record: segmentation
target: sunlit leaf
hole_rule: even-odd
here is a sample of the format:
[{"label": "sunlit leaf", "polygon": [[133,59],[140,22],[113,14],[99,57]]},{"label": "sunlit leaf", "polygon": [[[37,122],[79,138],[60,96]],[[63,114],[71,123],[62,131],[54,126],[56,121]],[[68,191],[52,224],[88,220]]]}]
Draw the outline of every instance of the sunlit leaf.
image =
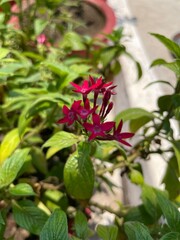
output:
[{"label": "sunlit leaf", "polygon": [[7,158],[1,166],[0,171],[0,188],[7,186],[14,181],[19,172],[24,164],[27,160],[28,155],[29,151],[29,149],[19,149],[14,152],[14,153],[11,157]]},{"label": "sunlit leaf", "polygon": [[20,140],[19,133],[17,128],[16,128],[12,130],[7,133],[3,139],[1,144],[0,147],[0,164],[2,164],[5,159],[10,156],[15,149],[16,149],[20,142]]},{"label": "sunlit leaf", "polygon": [[92,163],[89,155],[90,153],[89,144],[87,143],[83,143],[78,145],[78,149],[72,154],[69,157],[65,165],[64,170],[64,183],[68,193],[72,196],[77,199],[88,199],[91,197],[94,187],[94,171]]}]

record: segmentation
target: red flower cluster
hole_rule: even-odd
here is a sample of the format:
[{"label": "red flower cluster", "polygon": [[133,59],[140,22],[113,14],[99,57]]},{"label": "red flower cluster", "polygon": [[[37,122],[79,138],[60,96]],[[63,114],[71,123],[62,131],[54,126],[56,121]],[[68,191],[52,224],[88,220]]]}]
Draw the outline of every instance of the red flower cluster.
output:
[{"label": "red flower cluster", "polygon": [[[102,77],[96,79],[90,76],[88,80],[84,80],[81,87],[74,83],[70,84],[76,89],[73,91],[82,94],[83,100],[74,101],[71,107],[69,108],[65,105],[63,108],[64,118],[60,119],[57,123],[61,124],[62,123],[66,123],[71,126],[75,121],[79,122],[81,126],[82,126],[86,133],[90,132],[89,140],[97,139],[104,140],[115,140],[127,146],[132,146],[128,142],[123,139],[131,138],[135,134],[128,132],[121,133],[123,124],[122,119],[116,129],[115,121],[105,121],[107,116],[113,107],[113,103],[114,102],[110,101],[112,95],[114,95],[113,89],[117,86],[112,86],[113,82],[105,83],[103,82]],[[92,104],[92,108],[88,96],[89,93],[94,93],[93,103]],[[97,104],[97,100],[99,95],[102,95],[101,107]]]}]

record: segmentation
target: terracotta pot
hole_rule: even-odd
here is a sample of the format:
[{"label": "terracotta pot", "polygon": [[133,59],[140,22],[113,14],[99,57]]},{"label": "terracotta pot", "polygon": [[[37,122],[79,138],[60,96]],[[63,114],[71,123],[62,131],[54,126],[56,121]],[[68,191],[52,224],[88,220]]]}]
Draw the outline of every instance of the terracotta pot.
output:
[{"label": "terracotta pot", "polygon": [[[98,33],[93,36],[94,37],[104,40],[105,38],[104,34],[108,34],[112,32],[116,22],[116,19],[114,13],[112,9],[106,2],[106,0],[85,0],[85,2],[86,2],[95,8],[104,16],[105,22],[103,28]],[[17,16],[12,16],[9,21],[10,24],[14,26],[14,28],[20,28],[19,24],[19,20]],[[29,5],[33,4],[34,0],[27,1],[25,0],[23,6],[24,11]],[[17,5],[16,4],[12,4],[11,10],[13,13],[17,13],[19,10]],[[27,4],[28,2],[28,5]]]},{"label": "terracotta pot", "polygon": [[105,18],[105,25],[101,32],[103,33],[98,33],[95,37],[99,38],[100,39],[104,39],[104,35],[102,34],[108,34],[112,32],[116,23],[116,20],[114,12],[110,6],[106,3],[106,0],[86,0],[86,1],[95,6],[101,11]]}]

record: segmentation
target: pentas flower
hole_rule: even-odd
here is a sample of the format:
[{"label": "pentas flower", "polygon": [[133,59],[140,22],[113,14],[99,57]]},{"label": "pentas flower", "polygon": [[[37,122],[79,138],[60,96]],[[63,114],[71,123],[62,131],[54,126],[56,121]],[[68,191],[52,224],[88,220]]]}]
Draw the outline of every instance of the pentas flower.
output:
[{"label": "pentas flower", "polygon": [[[114,89],[116,86],[113,85],[114,82],[104,83],[102,77],[96,79],[90,76],[89,75],[89,80],[84,80],[81,86],[74,83],[70,84],[75,88],[74,91],[75,92],[82,94],[83,100],[74,101],[71,107],[63,106],[64,118],[60,119],[57,123],[66,123],[69,125],[73,124],[76,120],[82,128],[83,131],[83,127],[87,135],[89,131],[88,137],[89,135],[89,140],[97,139],[104,140],[115,140],[127,146],[132,146],[125,140],[134,136],[134,134],[129,132],[122,132],[123,123],[122,119],[116,128],[115,123],[116,122],[112,121],[106,122],[105,120],[107,116],[113,108],[113,102],[110,100],[111,96],[115,94]],[[91,108],[91,103],[89,99],[88,100],[88,95],[90,92],[94,92],[94,100]],[[101,99],[101,104],[100,106],[96,104],[99,94],[104,95]]]},{"label": "pentas flower", "polygon": [[80,100],[76,101],[74,101],[70,109],[65,105],[63,107],[63,109],[62,109],[65,116],[65,117],[57,121],[57,123],[61,124],[62,123],[67,123],[68,125],[69,126],[73,124],[75,120],[76,121],[78,119],[77,114],[79,108],[82,101]]},{"label": "pentas flower", "polygon": [[83,108],[83,106],[79,106],[79,109],[78,107],[77,112],[81,119],[82,118],[83,120],[87,119],[88,116],[95,112],[98,106],[92,108],[91,110],[90,105],[89,99],[86,99],[84,106]]},{"label": "pentas flower", "polygon": [[134,133],[126,132],[121,132],[123,125],[123,121],[121,120],[116,129],[115,125],[114,124],[113,135],[108,135],[108,139],[111,140],[115,140],[127,146],[128,146],[132,147],[131,146],[127,141],[123,140],[126,139],[130,138],[134,136]]},{"label": "pentas flower", "polygon": [[113,122],[109,122],[101,123],[101,119],[99,115],[94,113],[92,116],[92,119],[93,123],[91,124],[92,123],[87,123],[87,122],[83,124],[84,128],[88,131],[92,133],[91,134],[89,137],[89,140],[92,140],[96,138],[97,137],[104,137],[106,134],[108,132],[113,128],[115,123]]}]

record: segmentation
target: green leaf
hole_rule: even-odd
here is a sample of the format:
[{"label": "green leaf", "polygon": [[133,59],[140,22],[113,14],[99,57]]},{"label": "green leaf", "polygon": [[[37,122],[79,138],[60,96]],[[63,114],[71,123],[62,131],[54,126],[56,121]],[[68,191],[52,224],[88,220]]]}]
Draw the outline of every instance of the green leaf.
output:
[{"label": "green leaf", "polygon": [[152,120],[152,118],[150,117],[145,116],[143,117],[142,117],[135,119],[130,120],[129,127],[131,132],[135,133],[136,132],[142,127],[146,124]]},{"label": "green leaf", "polygon": [[64,193],[57,190],[46,190],[44,194],[45,202],[46,206],[51,210],[53,210],[57,208],[61,208],[62,210],[66,210],[68,206],[68,202],[67,195]]},{"label": "green leaf", "polygon": [[0,68],[0,76],[13,76],[17,73],[15,72],[21,69],[26,69],[30,66],[28,66],[23,63],[20,63],[16,62],[18,63],[14,62],[16,63],[11,63],[4,66]]},{"label": "green leaf", "polygon": [[101,53],[100,54],[100,60],[103,65],[104,68],[106,68],[109,63],[115,58],[117,53],[119,52],[121,48],[119,50],[119,47],[115,46],[109,46],[109,47],[102,49]]},{"label": "green leaf", "polygon": [[9,191],[10,194],[14,196],[34,196],[35,194],[32,187],[29,184],[25,183],[20,183],[16,185],[15,186],[10,188]]},{"label": "green leaf", "polygon": [[87,239],[88,235],[88,231],[89,231],[87,222],[87,218],[86,217],[82,212],[78,211],[76,214],[75,219],[75,225],[74,225],[77,237],[79,237],[81,239]]},{"label": "green leaf", "polygon": [[161,238],[159,239],[162,240],[180,240],[180,233],[176,232],[172,232],[168,233]]},{"label": "green leaf", "polygon": [[44,225],[48,218],[44,211],[43,211],[37,207],[36,207],[34,203],[28,200],[24,200],[17,203],[15,201],[13,204],[13,216],[17,224],[23,228],[34,234],[39,235]]},{"label": "green leaf", "polygon": [[161,212],[161,211],[158,204],[156,193],[153,187],[149,186],[145,184],[142,187],[142,192],[141,197],[145,208],[148,213],[154,221],[158,220],[159,216],[160,218]]},{"label": "green leaf", "polygon": [[144,179],[141,173],[138,171],[134,169],[133,168],[130,172],[129,176],[132,183],[136,184],[141,185],[144,183]]},{"label": "green leaf", "polygon": [[137,221],[142,222],[147,225],[155,224],[154,223],[154,219],[150,216],[152,215],[149,215],[144,206],[144,204],[142,204],[136,207],[131,207],[125,216],[124,219],[125,222],[132,221]]},{"label": "green leaf", "polygon": [[118,231],[118,227],[114,225],[107,225],[109,226],[101,225],[99,224],[96,229],[98,236],[104,240],[115,240],[117,239]]},{"label": "green leaf", "polygon": [[155,117],[154,116],[152,113],[145,110],[141,108],[131,108],[127,109],[121,112],[116,116],[115,121],[119,123],[120,120],[122,119],[124,122],[130,120],[139,119],[143,117],[147,117],[150,121],[151,120]]},{"label": "green leaf", "polygon": [[29,149],[25,148],[27,149],[19,149],[14,152],[12,156],[5,160],[0,169],[0,188],[6,187],[7,186],[14,181],[19,172],[24,164],[27,160],[28,155],[29,151]]},{"label": "green leaf", "polygon": [[180,122],[180,106],[178,107],[174,110],[175,119]]},{"label": "green leaf", "polygon": [[36,100],[31,105],[27,112],[25,117],[28,118],[29,118],[44,110],[49,108],[53,106],[53,104],[58,102],[58,100],[51,98],[53,97],[47,97],[43,96],[41,97],[40,97]]},{"label": "green leaf", "polygon": [[37,147],[35,147],[35,146],[31,148],[31,152],[30,152],[32,160],[32,163],[35,168],[40,172],[44,174],[47,174],[47,162],[44,154],[41,148]]},{"label": "green leaf", "polygon": [[158,203],[166,219],[168,224],[172,231],[179,232],[180,234],[180,213],[175,205],[162,194],[162,193],[159,192],[155,193],[157,194]]},{"label": "green leaf", "polygon": [[37,36],[42,33],[45,28],[48,24],[48,21],[43,19],[38,19],[40,18],[36,19],[35,18],[34,25],[35,35]]},{"label": "green leaf", "polygon": [[0,214],[0,239],[3,239],[5,230],[6,228],[6,223],[7,215],[6,217],[7,211],[7,209],[1,209]]},{"label": "green leaf", "polygon": [[143,73],[142,70],[141,66],[139,62],[135,61],[136,66],[138,75],[138,80],[141,78]]},{"label": "green leaf", "polygon": [[161,83],[171,86],[173,89],[174,91],[174,88],[172,84],[170,82],[162,80],[157,80],[159,81],[154,81],[145,86],[145,88],[146,88],[152,85],[157,83]]},{"label": "green leaf", "polygon": [[176,60],[176,61],[164,64],[163,66],[164,66],[173,71],[177,76],[178,79],[180,76],[180,60]]},{"label": "green leaf", "polygon": [[69,157],[65,165],[64,170],[64,182],[67,192],[73,197],[77,199],[89,199],[91,196],[93,191],[94,185],[94,171],[92,163],[90,157],[90,148],[89,143],[82,142],[82,143],[78,145],[78,149],[72,154]]},{"label": "green leaf", "polygon": [[173,143],[172,141],[173,147],[177,161],[178,165],[179,173],[180,175],[180,141],[174,141]]},{"label": "green leaf", "polygon": [[154,60],[151,64],[150,67],[152,67],[165,64],[168,63],[163,59],[158,59]]},{"label": "green leaf", "polygon": [[5,3],[12,1],[10,0],[1,0],[0,2],[0,6],[1,5]]},{"label": "green leaf", "polygon": [[178,180],[180,174],[179,173],[177,161],[175,156],[173,156],[168,162],[168,164],[166,172],[164,177],[162,181],[165,185],[165,189],[168,191],[170,199],[175,199],[180,193],[180,183],[179,178]]},{"label": "green leaf", "polygon": [[111,64],[110,69],[114,75],[117,75],[121,70],[121,65],[119,61],[120,60],[117,60],[115,61]]},{"label": "green leaf", "polygon": [[103,141],[99,140],[96,146],[96,147],[95,151],[96,150],[94,154],[95,157],[101,159],[103,161],[108,161],[108,159],[113,152],[117,150],[119,150],[121,155],[125,158],[123,159],[127,159],[126,153],[125,151],[120,145],[117,141]]},{"label": "green leaf", "polygon": [[45,224],[40,234],[40,240],[69,240],[68,234],[68,230],[67,219],[66,215],[62,210],[56,209],[54,211]]},{"label": "green leaf", "polygon": [[153,239],[150,235],[147,227],[143,224],[139,222],[126,222],[124,225],[125,229],[125,233],[127,234],[129,240],[153,240]]},{"label": "green leaf", "polygon": [[63,131],[62,131],[55,133],[49,140],[44,143],[43,147],[54,147],[56,148],[54,152],[53,151],[53,155],[54,153],[59,151],[65,148],[72,146],[72,145],[77,143],[79,141],[79,137],[71,133]]},{"label": "green leaf", "polygon": [[178,58],[180,58],[180,46],[176,43],[168,38],[162,35],[154,33],[152,33],[150,34],[157,38],[160,42],[164,44],[165,47],[169,50]]},{"label": "green leaf", "polygon": [[168,111],[172,105],[172,95],[166,95],[159,97],[158,102],[158,107],[160,108],[161,112],[166,111]]},{"label": "green leaf", "polygon": [[18,131],[20,139],[24,134],[25,134],[26,130],[32,119],[32,117],[27,118],[26,115],[27,115],[27,111],[29,108],[29,106],[28,106],[24,108],[21,113],[18,120]]},{"label": "green leaf", "polygon": [[83,45],[82,37],[78,34],[74,32],[68,31],[70,32],[68,32],[64,35],[63,39],[60,44],[61,48],[69,48],[74,51],[85,50],[86,48],[84,44]]},{"label": "green leaf", "polygon": [[10,52],[10,50],[5,48],[0,48],[0,59],[2,59],[6,57]]},{"label": "green leaf", "polygon": [[19,136],[18,129],[16,128],[7,133],[3,139],[1,144],[0,147],[0,166],[4,161],[5,159],[11,155],[13,151],[17,148],[20,142],[20,138]]}]

